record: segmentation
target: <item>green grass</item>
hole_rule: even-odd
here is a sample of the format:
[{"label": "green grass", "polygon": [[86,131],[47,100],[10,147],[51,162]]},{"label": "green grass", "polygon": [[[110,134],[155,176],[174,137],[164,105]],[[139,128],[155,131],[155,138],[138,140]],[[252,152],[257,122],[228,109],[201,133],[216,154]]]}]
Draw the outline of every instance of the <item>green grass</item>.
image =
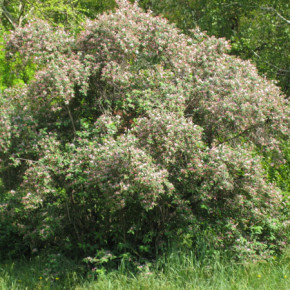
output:
[{"label": "green grass", "polygon": [[169,256],[159,259],[155,264],[139,266],[139,273],[135,274],[130,273],[126,270],[126,266],[120,266],[118,270],[111,271],[106,273],[102,272],[96,277],[92,271],[84,275],[83,268],[79,267],[71,261],[70,264],[59,265],[62,272],[58,274],[54,270],[45,275],[47,265],[40,257],[36,258],[29,262],[26,261],[8,262],[0,264],[0,289],[6,290],[21,289],[101,289],[107,290],[112,289],[176,289],[267,289],[287,290],[290,289],[290,256],[289,252],[282,257],[269,262],[260,262],[244,264],[240,264],[228,262],[223,262],[218,258],[206,261],[197,261],[192,253],[186,254],[176,251]]}]

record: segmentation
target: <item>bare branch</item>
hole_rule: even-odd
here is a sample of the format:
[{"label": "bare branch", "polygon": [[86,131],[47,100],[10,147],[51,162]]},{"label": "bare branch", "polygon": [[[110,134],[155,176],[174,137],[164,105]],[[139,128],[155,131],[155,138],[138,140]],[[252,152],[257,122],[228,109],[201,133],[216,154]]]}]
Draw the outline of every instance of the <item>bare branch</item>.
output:
[{"label": "bare branch", "polygon": [[283,20],[288,24],[290,24],[290,21],[288,20],[279,13],[272,7],[261,7],[262,10],[271,11],[273,11],[277,16]]},{"label": "bare branch", "polygon": [[[282,73],[282,72],[285,73],[289,73],[290,71],[285,69],[282,69],[271,63],[265,60],[263,60],[263,61],[272,67],[276,68],[276,69]],[[259,58],[263,58],[253,50],[252,49],[253,54]]]},{"label": "bare branch", "polygon": [[76,136],[76,130],[72,114],[71,113],[70,109],[68,105],[66,105],[67,110],[71,121],[74,135],[75,138]]},{"label": "bare branch", "polygon": [[248,8],[252,8],[255,9],[260,8],[262,10],[270,11],[274,12],[277,16],[288,24],[290,24],[290,20],[287,19],[283,16],[275,9],[272,7],[261,7],[257,5],[252,5],[242,4],[238,2],[233,2],[231,3],[225,4],[227,3],[221,4],[224,6],[222,7],[236,6],[234,5],[242,7],[243,6]]},{"label": "bare branch", "polygon": [[14,29],[18,26],[16,20],[14,18],[9,12],[3,4],[1,5],[2,11],[2,12],[5,17],[10,23],[13,27]]}]

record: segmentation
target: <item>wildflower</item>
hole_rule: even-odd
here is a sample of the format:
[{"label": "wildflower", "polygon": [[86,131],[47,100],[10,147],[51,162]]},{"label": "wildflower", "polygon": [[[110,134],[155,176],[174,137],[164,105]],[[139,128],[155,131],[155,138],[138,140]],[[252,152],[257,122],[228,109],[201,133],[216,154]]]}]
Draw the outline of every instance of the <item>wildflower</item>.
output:
[{"label": "wildflower", "polygon": [[56,277],[55,280],[59,280],[59,277]]},{"label": "wildflower", "polygon": [[287,275],[284,275],[285,280],[287,277]]},{"label": "wildflower", "polygon": [[41,280],[44,278],[40,277],[38,278]]},{"label": "wildflower", "polygon": [[260,273],[259,275],[258,273],[257,278],[261,278],[262,277]]}]

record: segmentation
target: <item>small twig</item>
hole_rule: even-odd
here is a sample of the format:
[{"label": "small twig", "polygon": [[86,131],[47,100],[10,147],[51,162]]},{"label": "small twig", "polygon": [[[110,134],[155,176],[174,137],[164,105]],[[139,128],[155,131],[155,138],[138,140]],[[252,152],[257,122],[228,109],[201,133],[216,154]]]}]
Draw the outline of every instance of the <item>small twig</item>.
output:
[{"label": "small twig", "polygon": [[72,124],[73,129],[74,137],[76,137],[76,130],[72,114],[71,113],[70,109],[68,105],[66,105],[67,110]]},{"label": "small twig", "polygon": [[73,226],[77,237],[78,239],[79,241],[80,239],[80,237],[75,223],[71,218],[70,212],[69,209],[68,202],[66,202],[66,206],[68,218],[70,223],[72,223]]}]

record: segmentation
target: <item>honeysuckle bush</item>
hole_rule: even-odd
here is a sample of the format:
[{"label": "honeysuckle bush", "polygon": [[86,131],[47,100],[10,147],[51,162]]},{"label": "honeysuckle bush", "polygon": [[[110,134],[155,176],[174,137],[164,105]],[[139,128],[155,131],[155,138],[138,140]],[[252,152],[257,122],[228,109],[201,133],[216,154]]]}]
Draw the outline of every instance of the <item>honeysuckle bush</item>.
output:
[{"label": "honeysuckle bush", "polygon": [[32,22],[22,28],[18,28],[7,38],[6,49],[8,57],[21,56],[24,65],[33,63],[36,73],[31,81],[6,90],[1,96],[0,127],[0,166],[2,182],[1,205],[1,249],[12,240],[16,243],[8,250],[16,253],[51,249],[97,261],[101,252],[112,253],[116,259],[127,253],[140,257],[152,258],[169,244],[185,245],[197,249],[197,256],[202,246],[228,253],[237,258],[265,258],[282,251],[287,241],[286,201],[277,185],[268,183],[260,152],[272,152],[274,162],[281,163],[279,141],[286,139],[289,132],[289,105],[274,83],[259,76],[253,65],[227,54],[229,46],[225,40],[210,37],[196,29],[186,36],[164,19],[144,12],[136,5],[120,0],[116,11],[85,22],[79,36],[73,36],[61,28],[56,28],[43,21]]}]

